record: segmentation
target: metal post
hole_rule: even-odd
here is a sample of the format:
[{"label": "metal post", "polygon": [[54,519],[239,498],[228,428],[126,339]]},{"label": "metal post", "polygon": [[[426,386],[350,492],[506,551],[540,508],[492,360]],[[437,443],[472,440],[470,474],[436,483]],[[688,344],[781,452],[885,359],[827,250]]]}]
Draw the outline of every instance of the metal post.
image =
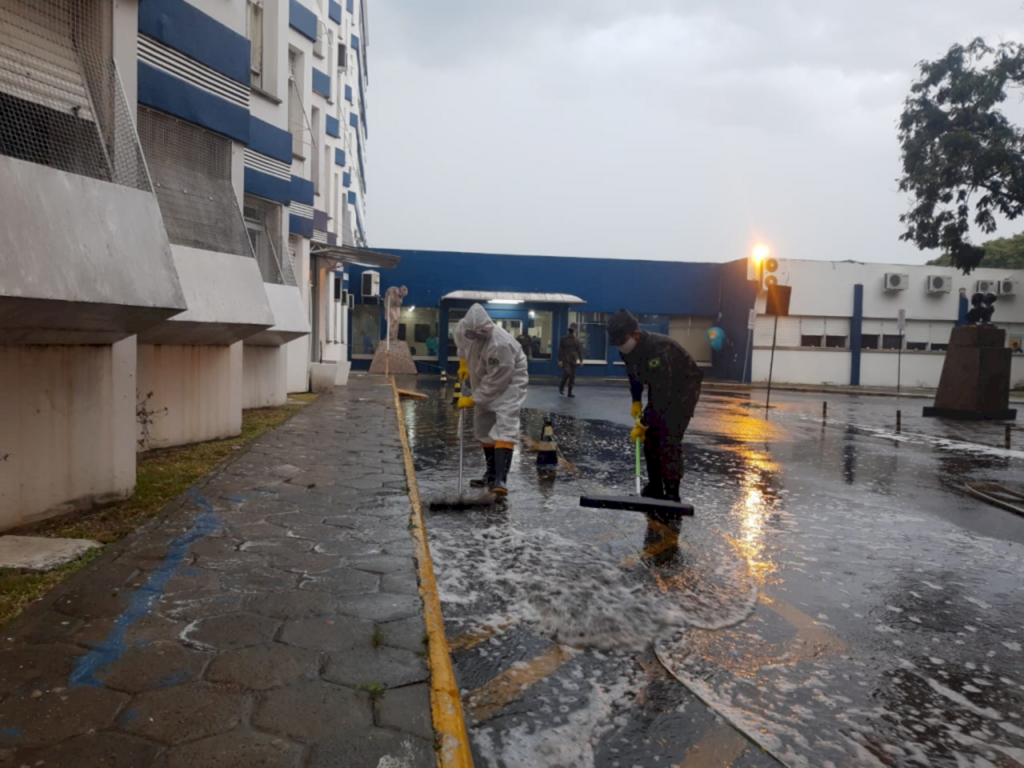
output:
[{"label": "metal post", "polygon": [[822,416],[822,420],[825,421],[827,420],[827,401],[823,401]]},{"label": "metal post", "polygon": [[896,416],[896,432],[899,433],[901,432],[901,411],[897,409]]},{"label": "metal post", "polygon": [[748,327],[748,339],[745,354],[743,373],[741,379],[741,383],[745,383],[747,380],[747,375],[752,355],[752,337],[753,329]]},{"label": "metal post", "polygon": [[390,352],[390,329],[391,325],[390,312],[390,295],[386,293],[385,300],[386,322],[386,357],[385,361],[386,373],[386,377],[389,376]]},{"label": "metal post", "polygon": [[766,398],[766,418],[767,418],[770,401],[771,390],[773,370],[774,356],[776,345],[778,320],[778,316],[776,313],[774,322],[772,346],[770,360],[767,395]]},{"label": "metal post", "polygon": [[899,397],[901,390],[901,363],[902,351],[904,344],[904,336],[901,330],[898,354],[898,364],[897,387],[897,394]]},{"label": "metal post", "polygon": [[1010,450],[1011,446],[1011,430],[1012,428],[1010,424],[1006,424],[1005,427],[1005,448]]}]

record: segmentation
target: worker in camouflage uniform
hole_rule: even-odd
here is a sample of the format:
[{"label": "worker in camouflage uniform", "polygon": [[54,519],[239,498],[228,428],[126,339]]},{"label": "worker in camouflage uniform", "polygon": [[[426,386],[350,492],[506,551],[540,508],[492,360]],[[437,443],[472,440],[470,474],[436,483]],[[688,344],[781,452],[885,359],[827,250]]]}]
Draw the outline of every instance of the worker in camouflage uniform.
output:
[{"label": "worker in camouflage uniform", "polygon": [[[625,310],[619,310],[607,322],[610,343],[618,348],[627,370],[632,398],[632,416],[637,422],[630,439],[643,439],[648,473],[648,485],[643,489],[642,496],[680,502],[679,488],[683,473],[682,441],[700,396],[703,373],[689,353],[676,341],[665,335],[640,330],[635,316]],[[646,409],[641,405],[644,388],[649,391]]]},{"label": "worker in camouflage uniform", "polygon": [[576,337],[574,327],[569,327],[567,335],[559,341],[559,367],[563,369],[563,374],[559,389],[560,394],[565,394],[566,385],[568,385],[568,397],[574,397],[573,390],[577,365],[583,362],[582,348],[579,341]]}]

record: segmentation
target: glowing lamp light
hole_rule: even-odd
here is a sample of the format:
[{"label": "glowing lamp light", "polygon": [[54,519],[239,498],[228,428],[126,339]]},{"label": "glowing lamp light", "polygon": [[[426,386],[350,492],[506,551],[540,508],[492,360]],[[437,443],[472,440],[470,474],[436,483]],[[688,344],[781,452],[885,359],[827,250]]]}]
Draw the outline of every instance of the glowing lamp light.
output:
[{"label": "glowing lamp light", "polygon": [[752,252],[752,258],[755,264],[761,264],[770,254],[771,250],[766,244],[760,243],[755,245]]}]

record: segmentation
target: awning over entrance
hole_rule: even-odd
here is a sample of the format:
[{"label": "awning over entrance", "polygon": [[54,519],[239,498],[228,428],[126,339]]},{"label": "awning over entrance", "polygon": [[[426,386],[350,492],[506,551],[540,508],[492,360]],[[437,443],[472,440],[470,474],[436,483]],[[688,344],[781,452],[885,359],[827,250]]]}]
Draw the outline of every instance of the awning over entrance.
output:
[{"label": "awning over entrance", "polygon": [[531,303],[564,304],[582,304],[587,303],[582,299],[574,295],[559,293],[529,293],[489,291],[457,290],[442,296],[441,301],[455,300],[514,304]]},{"label": "awning over entrance", "polygon": [[311,250],[311,255],[332,260],[338,263],[365,266],[388,269],[394,269],[400,261],[400,257],[390,254],[350,246],[340,245],[331,246],[317,243]]}]

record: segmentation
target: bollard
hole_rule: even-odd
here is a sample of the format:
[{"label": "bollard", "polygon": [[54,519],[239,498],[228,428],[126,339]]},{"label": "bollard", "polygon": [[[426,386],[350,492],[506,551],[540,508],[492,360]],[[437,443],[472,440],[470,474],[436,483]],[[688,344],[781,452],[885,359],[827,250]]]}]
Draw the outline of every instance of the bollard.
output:
[{"label": "bollard", "polygon": [[441,373],[440,379],[441,383],[446,385],[447,383],[447,375],[446,371],[442,370]]},{"label": "bollard", "polygon": [[453,391],[452,404],[457,404],[457,403],[461,396],[461,381],[457,379],[454,385]]},{"label": "bollard", "polygon": [[822,414],[822,419],[823,421],[827,420],[827,401],[823,401]]},{"label": "bollard", "polygon": [[901,432],[901,411],[897,409],[896,416],[896,432],[899,433]]},{"label": "bollard", "polygon": [[558,459],[557,448],[553,434],[553,427],[550,420],[545,420],[542,430],[541,438],[538,444],[537,466],[550,466],[558,464]]},{"label": "bollard", "polygon": [[1011,446],[1011,433],[1012,425],[1008,424],[1005,427],[1005,448],[1010,450]]}]

